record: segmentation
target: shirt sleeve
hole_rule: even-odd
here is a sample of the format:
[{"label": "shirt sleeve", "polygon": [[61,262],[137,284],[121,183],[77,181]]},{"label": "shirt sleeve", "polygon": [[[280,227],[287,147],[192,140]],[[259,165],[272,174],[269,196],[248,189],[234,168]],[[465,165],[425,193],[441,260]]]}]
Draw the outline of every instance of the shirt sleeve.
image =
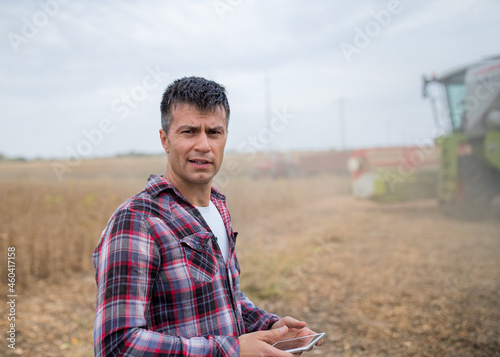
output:
[{"label": "shirt sleeve", "polygon": [[245,326],[246,333],[270,329],[274,323],[281,319],[280,317],[274,314],[269,313],[255,306],[255,304],[241,291],[241,303],[242,315]]},{"label": "shirt sleeve", "polygon": [[151,292],[161,261],[159,250],[153,238],[148,232],[149,224],[135,213],[126,210],[117,213],[108,225],[93,256],[93,263],[96,270],[97,298],[94,332],[94,346],[95,356],[233,356],[239,356],[239,343],[236,337],[226,336],[211,336],[188,338],[168,335],[150,330],[151,322],[148,314]]}]

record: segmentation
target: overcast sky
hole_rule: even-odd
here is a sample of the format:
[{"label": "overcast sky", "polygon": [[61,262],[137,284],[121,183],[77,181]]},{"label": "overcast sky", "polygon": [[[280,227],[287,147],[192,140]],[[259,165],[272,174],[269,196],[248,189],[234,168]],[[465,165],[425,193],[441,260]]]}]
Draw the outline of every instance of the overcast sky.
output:
[{"label": "overcast sky", "polygon": [[216,80],[227,87],[232,112],[227,150],[246,151],[267,148],[278,150],[319,150],[407,144],[414,144],[433,137],[435,129],[429,102],[421,97],[421,75],[434,72],[439,74],[485,57],[500,54],[500,2],[493,0],[382,1],[298,0],[277,0],[117,1],[39,0],[33,1],[2,1],[0,30],[3,34],[0,50],[1,106],[0,153],[12,157],[68,158],[72,155],[91,157],[131,152],[162,153],[158,133],[160,125],[159,105],[164,88],[173,80],[183,76],[198,75]]}]

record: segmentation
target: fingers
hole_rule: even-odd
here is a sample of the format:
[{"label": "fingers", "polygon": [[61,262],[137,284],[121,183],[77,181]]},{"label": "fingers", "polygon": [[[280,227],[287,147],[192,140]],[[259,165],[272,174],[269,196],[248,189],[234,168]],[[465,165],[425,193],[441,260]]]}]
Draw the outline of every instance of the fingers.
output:
[{"label": "fingers", "polygon": [[283,326],[287,326],[289,328],[295,328],[300,329],[305,327],[306,326],[306,322],[302,321],[300,321],[289,316],[284,317],[275,323],[272,328],[278,328]]},{"label": "fingers", "polygon": [[[269,335],[265,338],[272,338],[274,342],[270,342],[270,339],[265,341],[271,344],[276,342],[281,339],[285,339],[298,337],[312,335],[317,334],[305,326],[307,326],[306,322],[298,320],[289,316],[286,316],[274,323],[269,331],[277,331],[286,327],[287,329],[277,335]],[[324,340],[322,339],[315,344],[317,346],[321,346],[324,344]],[[293,354],[296,356],[300,356],[302,354]],[[277,336],[283,336],[280,338]]]},{"label": "fingers", "polygon": [[282,339],[284,335],[288,332],[288,327],[286,326],[281,326],[283,327],[273,329],[266,331],[262,331],[262,340],[266,342],[271,345],[278,341]]},{"label": "fingers", "polygon": [[286,326],[290,328],[303,328],[306,326],[306,322],[298,320],[288,316],[287,316],[283,318],[284,321]]},{"label": "fingers", "polygon": [[245,334],[238,337],[240,345],[240,357],[270,356],[279,357],[289,357],[294,356],[287,352],[272,347],[272,344],[282,339],[284,335],[288,332],[288,328],[284,325],[283,327],[266,331],[261,331]]}]

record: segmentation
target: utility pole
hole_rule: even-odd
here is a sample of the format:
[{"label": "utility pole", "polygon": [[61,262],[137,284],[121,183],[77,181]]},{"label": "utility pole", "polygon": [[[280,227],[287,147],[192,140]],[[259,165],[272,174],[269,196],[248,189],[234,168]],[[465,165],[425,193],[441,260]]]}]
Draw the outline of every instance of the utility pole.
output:
[{"label": "utility pole", "polygon": [[391,121],[387,120],[386,123],[386,140],[387,146],[391,146]]},{"label": "utility pole", "polygon": [[338,99],[339,109],[339,125],[340,131],[339,129],[340,141],[340,150],[345,150],[346,148],[346,138],[345,117],[345,107],[344,109],[345,102],[345,98],[341,97]]},{"label": "utility pole", "polygon": [[[271,121],[272,117],[271,108],[271,87],[269,74],[265,74],[265,112],[266,128],[270,130],[271,128]],[[267,146],[267,151],[271,153],[271,149],[272,141],[270,141]]]}]

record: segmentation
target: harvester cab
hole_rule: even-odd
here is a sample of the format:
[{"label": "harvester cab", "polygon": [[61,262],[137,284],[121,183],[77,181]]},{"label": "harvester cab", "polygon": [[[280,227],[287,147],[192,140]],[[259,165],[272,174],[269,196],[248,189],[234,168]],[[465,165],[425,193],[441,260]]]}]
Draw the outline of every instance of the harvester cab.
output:
[{"label": "harvester cab", "polygon": [[[478,218],[482,217],[487,211],[495,196],[500,195],[500,55],[477,62],[442,75],[423,80],[423,96],[430,99],[436,124],[446,133],[435,140],[440,150],[440,168],[438,184],[438,197],[440,202],[452,213]],[[432,84],[436,84],[440,89],[440,96],[428,88]]]}]

